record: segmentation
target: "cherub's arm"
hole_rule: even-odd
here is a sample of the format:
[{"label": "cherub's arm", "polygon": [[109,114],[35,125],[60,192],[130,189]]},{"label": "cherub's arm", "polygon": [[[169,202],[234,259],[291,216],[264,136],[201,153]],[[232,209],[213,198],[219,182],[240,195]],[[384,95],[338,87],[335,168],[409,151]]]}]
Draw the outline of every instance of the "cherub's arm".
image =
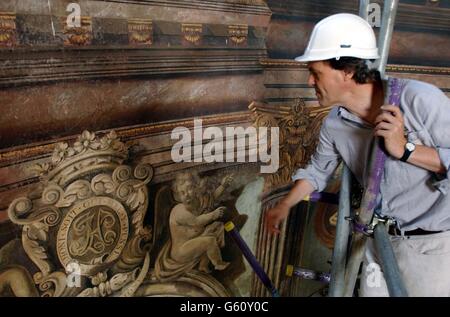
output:
[{"label": "cherub's arm", "polygon": [[177,213],[175,219],[176,223],[180,225],[187,226],[192,226],[201,227],[205,226],[210,223],[219,218],[223,215],[223,211],[226,207],[221,207],[211,212],[207,213],[197,216],[194,215],[190,212],[186,210],[183,205],[182,209],[177,210]]},{"label": "cherub's arm", "polygon": [[213,212],[206,213],[196,217],[194,221],[196,226],[204,226],[212,222],[220,217],[221,215],[217,210],[211,211]]},{"label": "cherub's arm", "polygon": [[214,192],[213,197],[214,195],[214,200],[218,199],[224,192],[226,188],[230,185],[233,180],[233,176],[231,175],[227,175],[229,176],[225,176],[222,180],[221,183]]},{"label": "cherub's arm", "polygon": [[222,184],[217,187],[217,188],[214,192],[213,197],[214,195],[214,200],[216,200],[222,195],[226,188]]}]

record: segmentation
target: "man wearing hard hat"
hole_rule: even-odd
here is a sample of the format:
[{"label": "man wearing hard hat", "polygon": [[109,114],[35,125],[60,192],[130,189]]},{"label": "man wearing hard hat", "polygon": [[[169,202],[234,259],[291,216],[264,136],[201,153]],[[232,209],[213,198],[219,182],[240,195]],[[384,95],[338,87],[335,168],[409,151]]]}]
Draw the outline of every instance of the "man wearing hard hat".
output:
[{"label": "man wearing hard hat", "polygon": [[[379,58],[375,35],[369,24],[358,16],[350,14],[336,14],[323,19],[314,28],[304,55],[297,57],[296,61],[307,62],[310,73],[308,84],[314,88],[319,104],[324,107],[334,106],[324,121],[320,131],[318,147],[307,166],[296,171],[292,178],[295,184],[288,195],[266,214],[266,224],[272,233],[279,233],[279,225],[288,215],[291,208],[314,191],[323,191],[329,179],[341,160],[344,162],[362,185],[367,185],[368,165],[370,148],[375,136],[383,138],[388,157],[385,164],[376,214],[395,220],[395,225],[389,228],[390,237],[403,280],[409,296],[450,296],[450,196],[449,192],[450,144],[450,102],[444,93],[434,86],[420,81],[401,79],[402,87],[400,98],[400,106],[384,105],[383,87],[379,72],[369,68],[369,61]],[[389,296],[382,274],[380,281],[367,278],[380,261],[373,247],[373,239],[368,239],[359,292],[359,296]]]}]

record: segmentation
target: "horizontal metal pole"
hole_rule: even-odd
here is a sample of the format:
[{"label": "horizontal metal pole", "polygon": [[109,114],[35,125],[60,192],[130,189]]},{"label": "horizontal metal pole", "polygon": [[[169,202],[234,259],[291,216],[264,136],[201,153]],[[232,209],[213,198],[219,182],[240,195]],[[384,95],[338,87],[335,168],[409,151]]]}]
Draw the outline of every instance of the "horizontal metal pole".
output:
[{"label": "horizontal metal pole", "polygon": [[289,276],[296,276],[305,279],[318,281],[324,283],[328,283],[330,282],[331,274],[326,272],[320,272],[302,268],[300,267],[295,267],[291,265],[288,265],[286,269],[286,275]]}]

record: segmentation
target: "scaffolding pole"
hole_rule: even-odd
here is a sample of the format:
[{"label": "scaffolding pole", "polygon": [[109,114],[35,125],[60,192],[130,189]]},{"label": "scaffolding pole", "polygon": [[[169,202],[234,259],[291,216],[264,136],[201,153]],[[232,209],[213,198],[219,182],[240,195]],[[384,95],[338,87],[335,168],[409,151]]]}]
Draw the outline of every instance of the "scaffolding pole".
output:
[{"label": "scaffolding pole", "polygon": [[[367,187],[363,195],[358,222],[367,225],[371,222],[376,205],[380,187],[380,183],[384,170],[384,163],[386,159],[386,154],[382,150],[380,145],[381,139],[377,138],[371,150],[370,162],[370,173]],[[395,19],[398,4],[398,0],[386,0],[384,4],[381,29],[380,30],[378,42],[380,58],[375,64],[384,81],[385,79],[385,70]],[[361,232],[354,232],[352,239],[352,248],[346,269],[345,285],[344,296],[351,297],[353,295],[360,266],[363,260],[366,244],[366,236]],[[397,94],[400,88],[395,85],[396,81],[389,82],[394,85],[392,86],[388,83],[385,90],[385,103],[400,105]]]},{"label": "scaffolding pole", "polygon": [[379,222],[374,228],[374,238],[376,251],[379,256],[381,260],[382,271],[388,288],[389,294],[392,297],[407,297],[408,295],[402,279],[400,272],[387,231],[386,224]]},{"label": "scaffolding pole", "polygon": [[333,251],[330,286],[328,296],[333,297],[341,297],[344,295],[345,277],[345,272],[348,244],[349,236],[351,231],[349,219],[350,215],[350,195],[351,173],[348,167],[344,163],[342,174],[341,186],[339,200],[339,205],[336,228],[336,234]]}]

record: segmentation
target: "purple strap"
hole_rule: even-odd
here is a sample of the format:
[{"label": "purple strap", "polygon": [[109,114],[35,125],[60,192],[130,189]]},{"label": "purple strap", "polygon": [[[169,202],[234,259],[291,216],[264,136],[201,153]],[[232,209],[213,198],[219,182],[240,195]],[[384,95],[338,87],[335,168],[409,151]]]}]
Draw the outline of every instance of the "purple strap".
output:
[{"label": "purple strap", "polygon": [[[241,236],[237,229],[232,224],[232,229],[226,229],[237,245],[253,269],[255,273],[261,281],[270,292],[273,297],[278,297],[280,296],[277,290],[268,276],[255,257],[246,243]],[[230,221],[227,225],[231,223]]]},{"label": "purple strap", "polygon": [[315,202],[319,201],[321,202],[325,202],[325,203],[338,205],[339,203],[339,195],[334,193],[324,192],[319,192],[315,191],[310,194],[309,200]]},{"label": "purple strap", "polygon": [[[371,160],[372,165],[367,188],[364,193],[361,205],[361,212],[359,216],[360,223],[367,224],[371,221],[377,202],[377,197],[380,191],[380,185],[384,170],[384,165],[387,157],[385,152],[380,147],[381,138],[377,138],[377,145],[372,153]],[[388,92],[388,103],[394,105],[399,106],[401,93],[404,84],[403,80],[395,78],[388,78],[387,84]]]}]

